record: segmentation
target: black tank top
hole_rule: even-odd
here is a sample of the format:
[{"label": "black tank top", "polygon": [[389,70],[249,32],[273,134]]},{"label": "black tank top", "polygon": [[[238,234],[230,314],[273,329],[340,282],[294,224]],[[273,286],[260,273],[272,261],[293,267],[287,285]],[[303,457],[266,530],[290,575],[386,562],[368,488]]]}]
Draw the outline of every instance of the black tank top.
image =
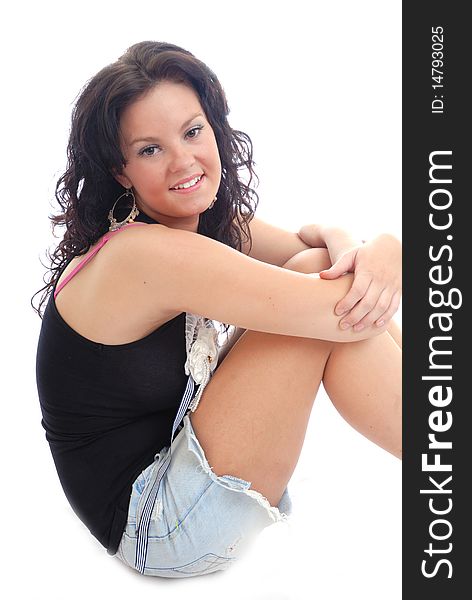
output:
[{"label": "black tank top", "polygon": [[36,374],[42,422],[62,487],[73,510],[110,554],[116,554],[126,523],[132,485],[137,476],[154,461],[155,454],[170,443],[173,420],[185,390],[188,377],[185,373],[186,350],[185,333],[186,313],[181,313],[144,338],[127,344],[109,345],[92,342],[74,331],[62,318],[51,295],[43,317],[37,351]]}]

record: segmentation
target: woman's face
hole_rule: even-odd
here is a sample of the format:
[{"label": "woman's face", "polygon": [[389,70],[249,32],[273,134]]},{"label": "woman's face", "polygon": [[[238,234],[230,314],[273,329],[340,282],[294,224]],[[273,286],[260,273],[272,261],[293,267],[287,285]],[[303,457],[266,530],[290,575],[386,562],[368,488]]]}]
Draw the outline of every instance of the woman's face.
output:
[{"label": "woman's face", "polygon": [[[120,124],[123,152],[126,159],[126,165],[121,175],[115,177],[126,188],[133,187],[138,208],[160,223],[171,227],[197,232],[199,215],[208,208],[218,191],[221,175],[221,165],[215,136],[193,89],[185,84],[162,81],[140,99],[135,102],[124,111]],[[190,187],[182,188],[182,184],[191,183]]]}]

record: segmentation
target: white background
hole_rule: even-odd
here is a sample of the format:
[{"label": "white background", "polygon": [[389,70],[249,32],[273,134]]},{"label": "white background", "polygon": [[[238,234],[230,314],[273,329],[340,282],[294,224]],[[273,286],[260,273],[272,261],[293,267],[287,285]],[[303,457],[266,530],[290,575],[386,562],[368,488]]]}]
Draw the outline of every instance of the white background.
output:
[{"label": "white background", "polygon": [[340,417],[322,392],[315,403],[304,449],[290,487],[295,510],[291,526],[279,525],[266,529],[245,561],[226,573],[187,580],[169,581],[139,576],[107,554],[69,508],[57,478],[42,427],[35,380],[35,354],[40,321],[30,307],[29,298],[42,285],[44,250],[53,243],[49,224],[55,181],[63,170],[71,108],[76,95],[86,80],[136,42],[148,39],[177,43],[194,53],[214,70],[226,91],[231,109],[230,123],[253,137],[261,201],[257,216],[292,231],[309,222],[334,222],[365,238],[386,231],[401,236],[401,2],[360,0],[267,2],[239,0],[235,2],[84,1],[76,2],[22,2],[2,14],[1,59],[2,87],[1,120],[2,224],[1,247],[3,264],[1,389],[2,407],[2,586],[10,598],[61,599],[140,598],[253,600],[352,599],[398,600],[401,595],[401,463],[357,434]]}]

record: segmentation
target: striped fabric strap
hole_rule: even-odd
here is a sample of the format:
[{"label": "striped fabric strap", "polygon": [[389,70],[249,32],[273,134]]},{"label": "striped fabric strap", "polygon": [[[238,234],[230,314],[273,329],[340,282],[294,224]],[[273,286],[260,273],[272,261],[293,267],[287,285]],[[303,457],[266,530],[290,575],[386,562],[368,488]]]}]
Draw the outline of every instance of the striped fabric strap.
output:
[{"label": "striped fabric strap", "polygon": [[[151,517],[156,500],[160,485],[162,479],[169,466],[171,458],[171,447],[164,460],[160,465],[154,484],[147,497],[137,527],[137,534],[135,564],[136,569],[142,574],[144,574],[147,556],[149,527],[150,527]],[[186,388],[173,424],[171,439],[172,443],[176,430],[183,419],[190,405],[193,396],[195,383],[191,374],[188,379]]]}]

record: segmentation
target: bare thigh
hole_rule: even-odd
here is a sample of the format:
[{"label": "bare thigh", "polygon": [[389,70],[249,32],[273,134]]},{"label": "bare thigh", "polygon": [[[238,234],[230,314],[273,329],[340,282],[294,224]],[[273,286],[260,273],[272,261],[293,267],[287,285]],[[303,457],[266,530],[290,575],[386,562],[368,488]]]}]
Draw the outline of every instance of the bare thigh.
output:
[{"label": "bare thigh", "polygon": [[[252,482],[252,488],[262,493],[272,505],[277,505],[296,466],[302,447],[314,399],[319,388],[325,365],[333,344],[323,341],[249,331],[242,334],[228,353],[206,388],[198,409],[191,416],[192,425],[214,472],[218,475],[233,475]],[[330,265],[325,249],[305,253],[305,272],[316,272]],[[296,270],[297,263],[292,263],[292,268]],[[301,271],[304,266],[298,262]]]},{"label": "bare thigh", "polygon": [[[251,482],[253,489],[263,494],[273,506],[277,505],[297,464],[302,448],[313,404],[321,381],[333,403],[346,420],[361,433],[394,455],[401,457],[401,350],[387,331],[369,340],[339,344],[313,339],[246,331],[232,347],[206,387],[198,409],[191,416],[192,424],[210,465],[217,475],[233,475]],[[302,252],[284,266],[296,270],[313,273],[327,267],[326,251],[312,249]]]}]

